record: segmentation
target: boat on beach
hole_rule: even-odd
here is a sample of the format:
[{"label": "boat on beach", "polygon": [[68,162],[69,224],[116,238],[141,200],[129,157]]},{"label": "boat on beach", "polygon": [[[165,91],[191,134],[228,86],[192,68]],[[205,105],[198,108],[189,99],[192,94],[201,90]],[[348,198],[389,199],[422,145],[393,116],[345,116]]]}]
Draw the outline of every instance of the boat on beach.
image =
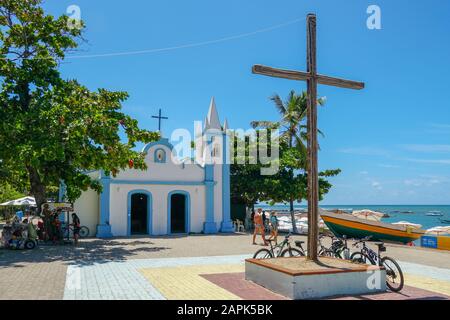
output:
[{"label": "boat on beach", "polygon": [[425,230],[418,229],[411,226],[403,225],[395,225],[378,221],[361,219],[348,214],[339,214],[327,212],[321,212],[321,216],[324,222],[335,235],[341,237],[345,235],[349,238],[355,238],[360,239],[368,236],[372,236],[372,240],[377,241],[393,242],[406,244],[418,239],[425,234]]}]

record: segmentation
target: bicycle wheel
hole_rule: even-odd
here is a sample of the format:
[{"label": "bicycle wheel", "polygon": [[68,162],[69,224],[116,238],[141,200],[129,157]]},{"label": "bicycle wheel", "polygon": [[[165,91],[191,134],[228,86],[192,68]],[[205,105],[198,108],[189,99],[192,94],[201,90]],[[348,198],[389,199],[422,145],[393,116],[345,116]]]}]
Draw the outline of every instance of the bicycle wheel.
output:
[{"label": "bicycle wheel", "polygon": [[300,250],[295,248],[290,248],[283,250],[281,254],[281,257],[298,257],[306,255]]},{"label": "bicycle wheel", "polygon": [[79,234],[80,238],[85,238],[89,236],[89,230],[86,226],[82,226],[80,229]]},{"label": "bicycle wheel", "polygon": [[404,285],[404,277],[401,269],[397,262],[393,259],[389,257],[383,257],[381,260],[382,264],[385,268],[386,272],[386,283],[390,290],[394,292],[398,292],[401,291]]},{"label": "bicycle wheel", "polygon": [[273,254],[267,249],[260,249],[254,254],[253,258],[256,259],[266,259],[273,258]]},{"label": "bicycle wheel", "polygon": [[372,264],[370,260],[366,259],[368,258],[360,252],[355,252],[350,256],[350,260],[355,263],[364,264]]},{"label": "bicycle wheel", "polygon": [[324,257],[333,257],[334,255],[333,251],[328,249],[324,249],[319,251],[318,255]]}]

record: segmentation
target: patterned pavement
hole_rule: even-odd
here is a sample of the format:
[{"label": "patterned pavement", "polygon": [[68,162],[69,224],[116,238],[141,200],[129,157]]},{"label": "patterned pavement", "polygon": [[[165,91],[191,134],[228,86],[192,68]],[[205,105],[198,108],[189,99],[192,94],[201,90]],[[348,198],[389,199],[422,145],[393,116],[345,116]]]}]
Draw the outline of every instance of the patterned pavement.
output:
[{"label": "patterned pavement", "polygon": [[[251,245],[251,234],[235,234],[233,235],[201,235],[185,237],[144,237],[108,239],[85,239],[79,247],[67,246],[50,246],[42,245],[31,251],[24,250],[16,251],[0,249],[0,300],[11,299],[81,300],[88,299],[116,300],[127,299],[246,299],[286,299],[244,279],[244,261],[259,247]],[[450,297],[450,252],[400,246],[389,246],[389,255],[399,261],[405,273],[406,283],[405,290],[400,294],[387,293],[363,298],[368,299],[440,299]],[[300,235],[292,240],[305,240]],[[356,299],[362,297],[346,297]]]},{"label": "patterned pavement", "polygon": [[[68,266],[64,299],[74,300],[99,299],[159,299],[196,300],[285,299],[253,283],[246,281],[244,275],[244,260],[251,255],[175,258],[144,259],[83,265],[83,264]],[[344,298],[385,300],[386,299],[446,299],[450,298],[450,270],[404,262],[400,262],[401,266],[404,271],[407,285],[400,295],[390,292],[376,295]]]}]

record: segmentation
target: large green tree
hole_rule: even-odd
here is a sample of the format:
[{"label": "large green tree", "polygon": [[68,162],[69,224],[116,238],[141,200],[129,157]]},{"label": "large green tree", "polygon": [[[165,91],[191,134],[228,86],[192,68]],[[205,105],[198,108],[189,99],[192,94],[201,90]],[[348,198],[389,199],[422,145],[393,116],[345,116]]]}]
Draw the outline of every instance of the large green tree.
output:
[{"label": "large green tree", "polygon": [[[294,186],[302,187],[299,183],[300,177],[296,175],[295,170],[303,170],[306,166],[306,143],[307,137],[305,120],[307,115],[307,95],[304,91],[300,94],[296,94],[295,90],[291,90],[285,102],[277,93],[269,99],[273,101],[275,107],[281,118],[277,121],[254,121],[250,124],[255,128],[275,128],[280,130],[280,134],[281,144],[285,143],[282,155],[285,159],[283,169],[278,176],[283,186],[279,191],[286,189],[287,192],[276,192],[280,195],[288,196],[288,198],[283,197],[283,202],[287,201],[289,203],[291,216],[293,227],[293,231],[297,233],[294,214],[294,202],[299,199],[300,194],[296,192]],[[318,102],[319,105],[324,105],[325,99],[319,97]]]},{"label": "large green tree", "polygon": [[[35,197],[39,208],[46,200],[48,186],[58,185],[62,179],[66,183],[69,200],[74,200],[88,187],[101,191],[100,183],[82,172],[86,170],[101,169],[114,174],[128,166],[139,168],[145,168],[142,154],[133,150],[137,141],[148,142],[158,139],[158,134],[140,129],[136,120],[121,112],[122,103],[129,95],[125,92],[113,92],[103,89],[92,91],[75,80],[63,78],[58,69],[59,64],[65,59],[66,53],[76,48],[81,40],[84,23],[75,24],[66,16],[54,17],[45,13],[41,6],[41,0],[0,0],[0,120],[0,158],[3,167],[10,168],[5,174],[14,173],[14,177],[26,177],[29,183],[30,193]],[[119,135],[122,131],[127,138],[122,140]]]},{"label": "large green tree", "polygon": [[[307,175],[306,170],[307,150],[306,146],[307,134],[306,118],[307,114],[307,93],[303,92],[299,94],[292,90],[284,102],[279,95],[275,95],[270,98],[273,102],[280,116],[279,121],[254,121],[250,124],[255,128],[280,129],[280,154],[279,169],[276,175],[272,176],[265,184],[266,198],[262,200],[272,203],[289,203],[293,232],[297,232],[295,221],[294,208],[294,202],[300,202],[307,198]],[[332,186],[326,178],[334,176],[340,173],[339,169],[334,170],[327,170],[319,173],[319,193],[321,199],[329,191]],[[324,98],[319,98],[317,103],[322,106],[326,103]]]}]

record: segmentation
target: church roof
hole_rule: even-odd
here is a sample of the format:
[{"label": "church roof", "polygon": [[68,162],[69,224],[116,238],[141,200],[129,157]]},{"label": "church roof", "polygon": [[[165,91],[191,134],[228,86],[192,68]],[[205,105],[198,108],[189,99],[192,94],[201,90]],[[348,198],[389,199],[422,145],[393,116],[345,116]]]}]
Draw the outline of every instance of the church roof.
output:
[{"label": "church roof", "polygon": [[222,129],[217,110],[214,97],[212,97],[210,104],[210,105],[207,118],[208,123],[207,124],[205,127],[205,129],[216,129],[220,130]]}]

